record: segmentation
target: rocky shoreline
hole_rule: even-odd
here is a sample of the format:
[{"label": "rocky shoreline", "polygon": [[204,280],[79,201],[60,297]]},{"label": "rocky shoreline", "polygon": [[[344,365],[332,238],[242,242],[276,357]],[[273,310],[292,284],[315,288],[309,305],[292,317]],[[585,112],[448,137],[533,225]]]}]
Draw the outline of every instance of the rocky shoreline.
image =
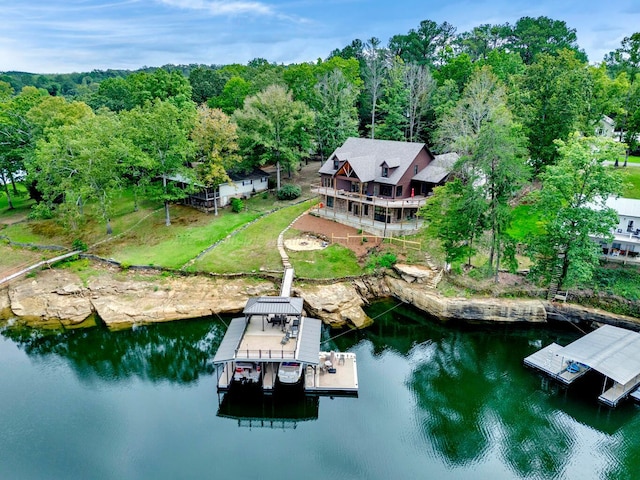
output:
[{"label": "rocky shoreline", "polygon": [[[242,311],[249,296],[278,295],[279,285],[277,281],[253,277],[221,277],[169,275],[157,272],[122,271],[114,267],[103,269],[84,277],[65,269],[52,269],[41,271],[35,276],[18,280],[0,289],[0,318],[39,328],[75,328],[93,325],[99,320],[112,330],[128,328],[134,325],[180,320],[215,315],[236,314]],[[398,299],[442,321],[460,320],[469,322],[540,323],[556,320],[565,321],[606,323],[640,330],[640,319],[613,314],[597,309],[570,304],[553,304],[537,299],[443,297],[418,273],[398,270],[385,275],[365,277],[326,284],[301,280],[295,280],[294,295],[304,298],[306,314],[320,319],[333,327],[365,328],[373,322],[362,309],[370,302],[386,298]]]}]

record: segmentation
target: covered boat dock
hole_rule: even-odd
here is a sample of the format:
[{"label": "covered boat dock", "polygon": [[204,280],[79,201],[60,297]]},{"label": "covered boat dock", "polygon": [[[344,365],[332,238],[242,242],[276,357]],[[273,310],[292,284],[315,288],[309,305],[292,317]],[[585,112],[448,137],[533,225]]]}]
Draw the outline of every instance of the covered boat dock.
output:
[{"label": "covered boat dock", "polygon": [[259,382],[264,393],[271,393],[275,387],[279,364],[284,361],[301,363],[306,367],[302,375],[307,393],[357,393],[357,367],[354,354],[339,353],[331,358],[330,354],[323,355],[319,350],[322,325],[320,320],[303,316],[303,299],[295,297],[280,297],[267,296],[250,298],[243,311],[244,317],[232,319],[225,335],[212,361],[219,369],[218,391],[228,391],[234,381],[234,374],[239,365],[252,364],[259,372]]},{"label": "covered boat dock", "polygon": [[623,399],[631,394],[640,385],[640,333],[609,325],[605,325],[564,347],[554,343],[529,356],[524,359],[524,364],[540,371],[567,385],[570,384],[590,370],[595,370],[604,376],[602,394],[598,397],[599,401],[614,408]]}]

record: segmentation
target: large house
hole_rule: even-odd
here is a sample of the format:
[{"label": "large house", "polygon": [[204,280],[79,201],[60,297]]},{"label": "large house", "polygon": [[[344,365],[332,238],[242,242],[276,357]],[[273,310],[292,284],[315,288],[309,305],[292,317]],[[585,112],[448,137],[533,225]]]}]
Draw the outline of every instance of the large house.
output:
[{"label": "large house", "polygon": [[333,152],[319,170],[322,184],[312,190],[321,196],[321,207],[316,211],[320,215],[371,232],[385,236],[392,233],[405,234],[414,232],[422,225],[416,214],[434,188],[446,181],[458,157],[455,153],[434,156],[424,143],[416,143],[360,138],[348,138],[344,144]]},{"label": "large house", "polygon": [[640,253],[640,200],[625,198],[609,198],[606,203],[607,207],[614,209],[618,213],[619,221],[613,232],[614,238],[611,243],[600,242],[602,246],[603,255],[624,260],[627,259],[636,259]]}]

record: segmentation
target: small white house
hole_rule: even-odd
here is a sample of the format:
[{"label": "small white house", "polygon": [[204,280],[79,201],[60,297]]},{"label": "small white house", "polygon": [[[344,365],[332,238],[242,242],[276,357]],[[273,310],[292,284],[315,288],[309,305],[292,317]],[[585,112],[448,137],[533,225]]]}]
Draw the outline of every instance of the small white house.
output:
[{"label": "small white house", "polygon": [[614,138],[615,134],[615,120],[604,114],[596,127],[595,132],[597,136],[603,136],[611,138]]},{"label": "small white house", "polygon": [[[248,198],[257,193],[268,190],[268,182],[269,174],[259,169],[254,169],[252,172],[244,174],[229,174],[231,181],[225,183],[220,185],[216,188],[210,187],[205,187],[197,183],[194,185],[199,189],[194,193],[190,194],[182,200],[183,204],[188,205],[205,212],[210,212],[229,204],[232,198]],[[191,180],[185,179],[181,174],[168,178],[182,188],[192,184]]]},{"label": "small white house", "polygon": [[625,198],[609,198],[606,203],[609,208],[613,208],[618,213],[619,221],[613,232],[614,236],[614,240],[610,243],[602,243],[603,254],[612,257],[619,257],[636,258],[640,253],[640,200]]}]

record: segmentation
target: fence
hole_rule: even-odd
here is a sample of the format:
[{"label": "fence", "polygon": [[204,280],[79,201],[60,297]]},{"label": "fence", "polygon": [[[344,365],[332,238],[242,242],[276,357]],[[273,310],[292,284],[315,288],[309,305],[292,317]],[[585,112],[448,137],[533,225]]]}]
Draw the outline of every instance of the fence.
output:
[{"label": "fence", "polygon": [[345,236],[337,236],[332,234],[331,239],[332,243],[338,242],[347,245],[353,240],[363,243],[366,242],[371,242],[376,245],[385,241],[387,241],[391,244],[400,244],[404,250],[409,249],[418,251],[422,250],[421,242],[408,240],[401,238],[390,236],[385,237],[363,233],[354,235],[348,234]]}]

